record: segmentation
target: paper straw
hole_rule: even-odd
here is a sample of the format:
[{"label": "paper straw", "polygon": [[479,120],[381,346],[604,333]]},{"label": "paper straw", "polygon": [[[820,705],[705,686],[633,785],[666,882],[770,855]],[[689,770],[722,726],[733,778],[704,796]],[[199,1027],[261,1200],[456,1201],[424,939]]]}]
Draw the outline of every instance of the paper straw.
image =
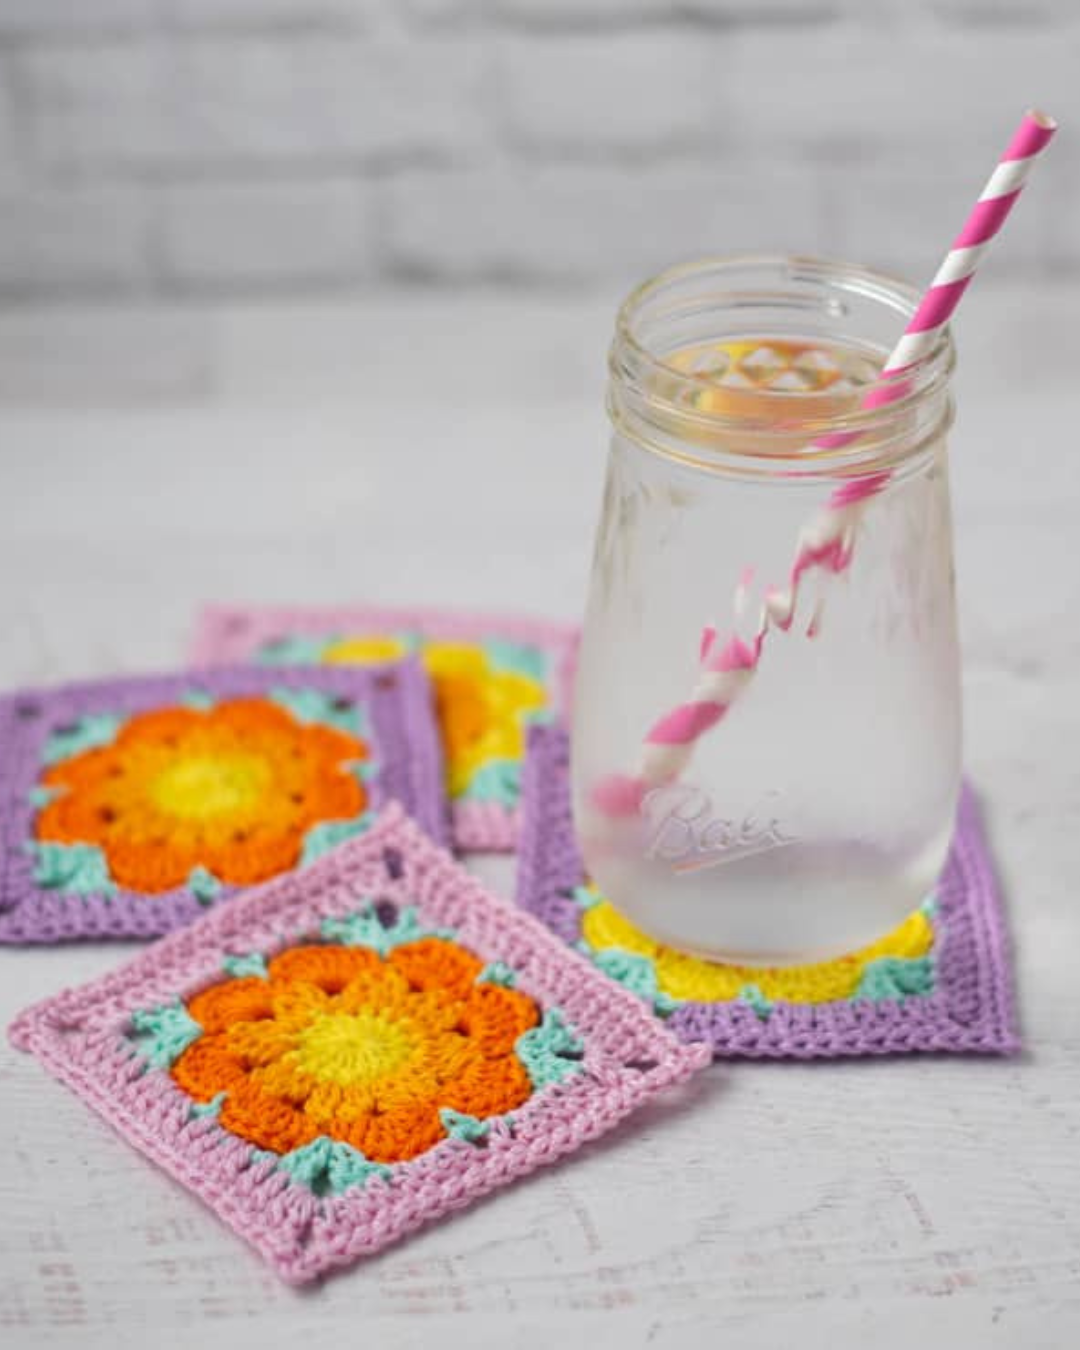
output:
[{"label": "paper straw", "polygon": [[[893,472],[881,470],[846,480],[833,491],[825,507],[801,531],[787,586],[766,591],[757,632],[749,642],[735,634],[722,642],[713,626],[706,627],[701,638],[698,677],[688,699],[659,717],[645,735],[638,776],[612,775],[595,784],[590,799],[603,815],[614,817],[637,814],[646,791],[676,779],[686,768],[698,739],[722,721],[755,674],[770,628],[789,629],[795,619],[800,583],[814,569],[839,575],[851,565],[858,523],[869,502],[889,484]],[[870,410],[898,400],[910,392],[911,382],[900,377],[928,354],[955,311],[978,266],[1007,219],[1035,163],[1057,130],[1054,119],[1039,111],[1027,111],[882,370],[883,384],[875,384],[861,400],[861,407]],[[814,444],[824,448],[844,448],[862,434],[851,430],[822,438]],[[822,606],[820,600],[806,634],[813,637],[821,626]],[[735,601],[740,607],[750,580],[745,571]]]}]

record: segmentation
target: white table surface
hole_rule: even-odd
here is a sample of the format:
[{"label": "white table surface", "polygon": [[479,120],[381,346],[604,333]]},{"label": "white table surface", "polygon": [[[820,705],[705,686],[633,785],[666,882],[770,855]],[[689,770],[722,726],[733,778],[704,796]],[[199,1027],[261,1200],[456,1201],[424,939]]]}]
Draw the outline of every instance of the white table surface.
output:
[{"label": "white table surface", "polygon": [[[937,1059],[817,1065],[716,1065],[679,1097],[646,1110],[611,1138],[312,1291],[290,1291],[188,1194],[149,1165],[28,1058],[0,1048],[0,1345],[23,1347],[423,1345],[549,1350],[552,1345],[800,1347],[1069,1346],[1080,1336],[1080,574],[1077,558],[1076,291],[1040,294],[985,285],[965,305],[954,460],[969,769],[983,795],[1015,938],[1026,1054],[1012,1062]],[[166,667],[179,661],[195,607],[202,599],[427,601],[575,616],[580,609],[603,462],[602,359],[611,307],[602,303],[443,297],[333,309],[282,305],[233,311],[7,313],[0,320],[0,685]],[[27,1003],[111,968],[126,949],[110,945],[0,952],[0,1022]],[[488,871],[504,889],[511,875],[505,863]]]}]

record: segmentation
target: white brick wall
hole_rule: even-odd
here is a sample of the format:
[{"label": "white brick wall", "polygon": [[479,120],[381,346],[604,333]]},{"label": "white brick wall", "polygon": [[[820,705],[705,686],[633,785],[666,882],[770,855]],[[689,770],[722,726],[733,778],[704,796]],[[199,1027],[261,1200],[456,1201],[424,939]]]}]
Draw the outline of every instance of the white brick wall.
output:
[{"label": "white brick wall", "polygon": [[417,283],[567,285],[621,289],[664,262],[698,253],[753,248],[821,249],[925,277],[1024,103],[1045,102],[1066,127],[993,265],[1000,274],[1080,273],[1080,167],[1071,141],[1080,122],[1080,4],[1075,0],[592,0],[0,0],[0,296],[25,302],[77,294],[258,293],[283,287],[327,290]]}]

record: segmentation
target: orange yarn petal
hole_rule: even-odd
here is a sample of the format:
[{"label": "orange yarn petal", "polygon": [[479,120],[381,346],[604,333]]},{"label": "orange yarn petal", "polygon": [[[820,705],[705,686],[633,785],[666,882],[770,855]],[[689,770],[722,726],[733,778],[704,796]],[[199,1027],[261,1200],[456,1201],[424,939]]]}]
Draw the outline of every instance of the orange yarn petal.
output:
[{"label": "orange yarn petal", "polygon": [[224,1101],[219,1116],[219,1123],[228,1130],[260,1148],[283,1155],[310,1142],[319,1134],[318,1128],[299,1109],[264,1092],[249,1079],[233,1087]]},{"label": "orange yarn petal", "polygon": [[374,972],[381,968],[381,960],[375,952],[361,947],[349,948],[337,945],[310,945],[290,948],[274,957],[268,964],[270,978],[275,981],[299,981],[314,985],[327,993],[338,993],[352,980],[363,972]]},{"label": "orange yarn petal", "polygon": [[212,985],[187,1000],[187,1010],[190,1016],[209,1033],[225,1031],[235,1023],[252,1022],[261,1018],[269,1018],[273,1013],[272,992],[267,982],[257,976],[235,978]]},{"label": "orange yarn petal", "polygon": [[447,1136],[439,1116],[439,1105],[432,1100],[413,1103],[407,1103],[386,1112],[369,1116],[365,1127],[359,1120],[352,1136],[361,1138],[362,1142],[355,1145],[372,1161],[389,1163],[406,1161],[429,1149]]},{"label": "orange yarn petal", "polygon": [[397,947],[389,954],[388,963],[403,974],[413,988],[420,990],[439,989],[460,997],[465,996],[483,967],[481,960],[457,944],[434,937],[429,937]]},{"label": "orange yarn petal", "polygon": [[488,984],[474,986],[469,995],[462,1020],[462,1028],[481,1048],[484,1054],[489,1057],[508,1054],[512,1051],[518,1037],[537,1024],[537,1009],[533,1000],[518,991]]},{"label": "orange yarn petal", "polygon": [[225,1032],[228,1050],[246,1069],[269,1066],[296,1049],[299,1028],[275,1017],[258,1021],[236,1023]]},{"label": "orange yarn petal", "polygon": [[532,1084],[525,1069],[516,1057],[509,1056],[500,1059],[479,1061],[464,1072],[461,1077],[447,1083],[441,1094],[441,1105],[481,1119],[511,1111],[525,1102],[532,1094]]},{"label": "orange yarn petal", "polygon": [[210,1101],[220,1092],[229,1090],[246,1078],[245,1067],[228,1051],[225,1032],[202,1036],[185,1050],[174,1063],[171,1069],[171,1076],[179,1087],[200,1103]]}]

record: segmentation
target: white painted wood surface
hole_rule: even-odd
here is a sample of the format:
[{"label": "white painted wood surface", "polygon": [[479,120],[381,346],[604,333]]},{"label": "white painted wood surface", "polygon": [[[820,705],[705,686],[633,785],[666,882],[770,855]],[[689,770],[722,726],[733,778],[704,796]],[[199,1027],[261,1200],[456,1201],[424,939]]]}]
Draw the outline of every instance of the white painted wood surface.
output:
[{"label": "white painted wood surface", "polygon": [[[966,305],[954,464],[961,599],[966,637],[967,763],[984,796],[1016,941],[1026,1054],[1014,1062],[909,1061],[803,1066],[721,1065],[600,1144],[313,1291],[289,1291],[192,1198],[140,1158],[29,1059],[0,1048],[0,1345],[89,1347],[423,1345],[549,1350],[552,1345],[800,1347],[1072,1346],[1080,1335],[1080,707],[1080,572],[1075,544],[1080,481],[1076,426],[1075,292],[1037,294],[982,286]],[[602,304],[450,298],[339,309],[10,314],[0,320],[0,683],[32,682],[165,666],[178,662],[195,605],[203,599],[431,601],[574,615],[580,607],[603,461],[602,358],[611,308]],[[0,952],[0,1017],[121,960],[121,946]],[[505,888],[507,865],[485,868]]]}]

